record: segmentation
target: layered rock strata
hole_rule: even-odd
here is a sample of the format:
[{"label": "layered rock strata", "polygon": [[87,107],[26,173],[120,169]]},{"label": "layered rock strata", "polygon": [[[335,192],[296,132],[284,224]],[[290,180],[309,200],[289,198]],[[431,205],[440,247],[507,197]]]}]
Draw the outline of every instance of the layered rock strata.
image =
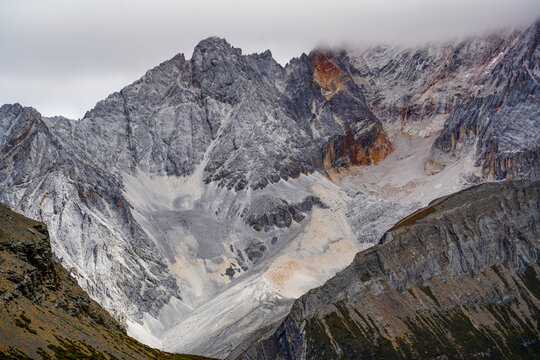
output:
[{"label": "layered rock strata", "polygon": [[290,313],[284,321],[272,327],[249,347],[239,347],[234,355],[242,359],[376,359],[495,358],[537,358],[540,351],[540,181],[506,181],[480,185],[437,200],[399,222],[384,235],[378,245],[357,254],[352,264],[321,287],[310,291],[295,302]]}]

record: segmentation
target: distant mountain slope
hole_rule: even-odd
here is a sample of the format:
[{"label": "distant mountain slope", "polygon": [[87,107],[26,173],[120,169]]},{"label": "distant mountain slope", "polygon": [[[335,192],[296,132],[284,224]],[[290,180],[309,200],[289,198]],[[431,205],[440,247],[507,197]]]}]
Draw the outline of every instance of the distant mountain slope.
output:
[{"label": "distant mountain slope", "polygon": [[398,46],[378,46],[366,49],[354,49],[350,51],[351,62],[356,70],[353,72],[355,80],[362,88],[368,104],[372,110],[390,130],[391,134],[397,131],[411,135],[429,136],[438,134],[451,114],[472,96],[476,94],[493,75],[493,70],[512,46],[520,41],[523,31],[511,30],[502,30],[485,36],[472,37],[441,44],[434,43],[412,48],[405,48]]},{"label": "distant mountain slope", "polygon": [[442,45],[432,44],[412,49],[382,46],[350,53],[353,77],[362,89],[368,104],[374,113],[383,123],[391,138],[396,132],[422,136],[438,135],[425,168],[432,173],[436,173],[446,166],[472,153],[485,177],[498,179],[511,178],[539,178],[540,126],[540,19],[523,31],[503,30],[486,36],[466,39]]},{"label": "distant mountain slope", "polygon": [[53,260],[46,226],[42,223],[26,218],[12,211],[0,203],[0,359],[28,359],[32,358],[57,359],[204,359],[196,356],[165,353],[146,346],[127,336],[125,329],[83,291],[65,269]]},{"label": "distant mountain slope", "polygon": [[239,348],[234,356],[243,359],[402,359],[540,358],[540,181],[506,181],[483,184],[437,200],[399,222],[384,234],[379,244],[358,254],[352,264],[322,286],[310,291],[296,301],[289,315],[269,333],[247,348]]},{"label": "distant mountain slope", "polygon": [[497,179],[525,178],[536,179],[540,178],[540,20],[527,29],[511,47],[499,54],[500,61],[493,67],[485,84],[452,113],[440,135],[433,145],[430,158],[427,164],[428,170],[437,171],[467,152],[475,152],[477,163],[482,169],[484,176]]}]

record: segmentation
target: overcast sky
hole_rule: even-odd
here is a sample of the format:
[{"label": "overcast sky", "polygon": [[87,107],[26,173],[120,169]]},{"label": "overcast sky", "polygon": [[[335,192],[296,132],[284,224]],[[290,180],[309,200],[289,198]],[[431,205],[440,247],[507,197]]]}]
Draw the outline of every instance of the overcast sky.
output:
[{"label": "overcast sky", "polygon": [[233,46],[242,48],[244,53],[261,52],[269,48],[277,60],[283,64],[318,45],[335,46],[346,44],[359,47],[375,43],[397,43],[410,44],[428,41],[440,41],[468,34],[482,33],[490,29],[512,26],[524,26],[540,16],[540,0],[313,0],[193,0],[189,1],[169,0],[0,0],[0,104],[18,102],[26,106],[32,106],[46,116],[61,115],[78,119],[97,102],[143,75],[147,70],[180,52],[190,58],[194,47],[201,39],[214,35],[226,38]]}]

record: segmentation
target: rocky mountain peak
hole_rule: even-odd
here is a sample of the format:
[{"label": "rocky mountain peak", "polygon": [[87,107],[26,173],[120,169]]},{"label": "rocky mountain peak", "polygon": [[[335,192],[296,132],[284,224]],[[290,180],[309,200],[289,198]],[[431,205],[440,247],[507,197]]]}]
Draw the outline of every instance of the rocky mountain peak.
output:
[{"label": "rocky mountain peak", "polygon": [[242,50],[238,48],[234,48],[226,39],[216,36],[211,36],[207,38],[202,40],[195,46],[193,54],[194,56],[200,54],[211,55],[215,53],[233,53],[238,56],[242,56]]}]

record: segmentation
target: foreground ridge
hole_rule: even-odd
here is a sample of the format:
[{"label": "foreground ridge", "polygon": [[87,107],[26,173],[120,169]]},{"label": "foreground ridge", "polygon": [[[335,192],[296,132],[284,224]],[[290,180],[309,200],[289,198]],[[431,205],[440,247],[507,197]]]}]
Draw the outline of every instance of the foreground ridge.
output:
[{"label": "foreground ridge", "polygon": [[238,347],[232,356],[241,359],[323,359],[352,358],[356,359],[439,358],[538,358],[540,354],[540,242],[540,181],[506,181],[480,185],[437,200],[398,223],[382,237],[380,244],[357,254],[352,264],[322,286],[309,292],[296,301],[290,313],[283,322],[271,328],[250,346]]}]

